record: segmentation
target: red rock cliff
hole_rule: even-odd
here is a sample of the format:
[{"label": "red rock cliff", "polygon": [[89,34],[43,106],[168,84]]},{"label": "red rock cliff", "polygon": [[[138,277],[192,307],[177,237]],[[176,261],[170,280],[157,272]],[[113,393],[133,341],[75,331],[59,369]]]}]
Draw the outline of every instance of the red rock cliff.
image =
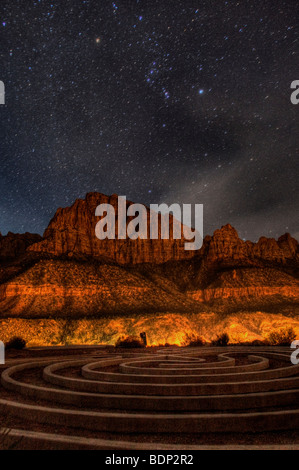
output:
[{"label": "red rock cliff", "polygon": [[[193,256],[193,252],[184,250],[184,241],[171,239],[167,240],[160,239],[154,240],[149,239],[125,240],[99,240],[95,234],[95,229],[96,223],[100,220],[95,215],[95,210],[98,205],[108,203],[114,206],[116,218],[116,228],[118,217],[118,202],[117,195],[107,196],[100,193],[87,193],[85,200],[77,199],[73,205],[69,207],[57,210],[55,215],[49,224],[44,234],[43,241],[35,244],[28,249],[31,251],[48,253],[58,256],[67,254],[69,257],[80,254],[91,256],[96,258],[105,257],[122,264],[133,264],[147,262],[162,263],[169,260],[187,259]],[[148,209],[147,214],[147,221],[149,222],[150,213]],[[127,201],[127,206],[132,204],[132,202]],[[169,234],[172,236],[172,229]],[[172,227],[172,221],[169,226]]]},{"label": "red rock cliff", "polygon": [[[77,199],[72,206],[58,209],[49,224],[44,234],[43,240],[30,246],[29,251],[49,253],[56,256],[67,255],[71,257],[75,255],[85,255],[97,258],[104,257],[122,264],[134,264],[148,262],[159,264],[171,260],[181,260],[196,257],[201,259],[208,265],[227,265],[231,266],[252,265],[267,262],[283,265],[290,263],[299,263],[299,253],[298,242],[288,234],[281,236],[277,241],[272,238],[261,237],[257,243],[240,239],[235,228],[228,224],[215,231],[213,236],[206,236],[202,247],[199,251],[188,251],[184,249],[184,240],[164,240],[160,238],[156,240],[144,239],[133,240],[129,239],[123,240],[99,240],[95,234],[95,226],[99,219],[95,214],[95,209],[99,204],[108,203],[114,206],[116,217],[116,228],[118,215],[117,208],[117,195],[108,196],[95,192],[87,194],[85,199]],[[149,222],[149,209],[146,216]],[[127,201],[127,206],[133,203]]]}]

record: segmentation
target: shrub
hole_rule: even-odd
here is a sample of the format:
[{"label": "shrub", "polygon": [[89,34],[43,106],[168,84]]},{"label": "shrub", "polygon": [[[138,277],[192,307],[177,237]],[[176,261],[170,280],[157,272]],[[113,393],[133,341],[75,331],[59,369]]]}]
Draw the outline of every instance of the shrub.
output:
[{"label": "shrub", "polygon": [[145,344],[138,338],[133,336],[129,336],[125,338],[121,337],[120,339],[119,337],[115,345],[115,347],[124,348],[144,348],[145,346]]},{"label": "shrub", "polygon": [[6,349],[14,349],[21,350],[25,348],[26,344],[26,341],[21,337],[15,336],[9,340],[5,345]]},{"label": "shrub", "polygon": [[286,328],[275,331],[273,331],[267,336],[266,340],[267,344],[275,346],[279,345],[280,346],[289,346],[296,338],[296,334],[293,328],[289,327],[290,328]]},{"label": "shrub", "polygon": [[199,336],[191,334],[192,335],[187,334],[185,335],[184,346],[194,347],[201,346],[203,346],[205,342],[200,336]]},{"label": "shrub", "polygon": [[217,336],[211,343],[214,346],[227,346],[227,345],[229,342],[229,337],[227,333],[223,333],[223,334]]},{"label": "shrub", "polygon": [[191,340],[188,346],[193,347],[202,346],[206,343],[205,342],[202,338],[198,336],[199,337],[196,337],[192,339]]}]

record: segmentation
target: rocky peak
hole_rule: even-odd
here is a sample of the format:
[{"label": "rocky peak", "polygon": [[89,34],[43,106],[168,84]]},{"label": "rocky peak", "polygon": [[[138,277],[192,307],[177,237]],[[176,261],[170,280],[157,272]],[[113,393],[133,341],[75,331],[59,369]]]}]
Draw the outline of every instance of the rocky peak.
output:
[{"label": "rocky peak", "polygon": [[37,234],[32,234],[27,232],[23,234],[15,234],[9,231],[5,237],[0,232],[0,259],[5,260],[13,259],[25,253],[26,250],[29,246],[42,240],[41,236]]},{"label": "rocky peak", "polygon": [[[117,239],[113,240],[106,239],[100,241],[95,234],[95,226],[99,219],[95,214],[95,210],[98,205],[108,203],[112,205],[115,209],[116,221],[116,234],[117,232],[118,208],[118,196],[115,194],[108,196],[97,192],[87,193],[85,199],[77,199],[72,206],[58,209],[45,231],[44,236],[42,241],[33,245],[28,249],[31,251],[51,253],[56,256],[66,255],[70,256],[81,255],[91,256],[96,258],[105,257],[117,262],[131,264],[147,262],[161,263],[170,260],[188,259],[195,254],[191,251],[184,250],[184,240],[172,239],[172,232],[170,229],[170,239],[166,240],[159,238],[154,240],[148,239],[141,239],[133,240],[129,239],[121,240]],[[149,208],[147,211],[147,220],[149,220],[150,214]],[[126,201],[127,206],[133,204],[132,201]],[[170,221],[170,228],[172,224]]]},{"label": "rocky peak", "polygon": [[219,237],[220,238],[224,238],[228,237],[232,239],[239,239],[238,233],[236,229],[230,224],[228,223],[220,228],[220,229],[215,230],[213,237],[215,238]]},{"label": "rocky peak", "polygon": [[208,247],[205,251],[206,251],[206,260],[208,263],[231,262],[241,262],[247,258],[247,254],[248,248],[247,243],[239,238],[237,230],[229,224],[228,224],[216,230],[213,235],[210,239],[205,238],[205,243],[207,243]]},{"label": "rocky peak", "polygon": [[297,240],[291,237],[290,233],[285,233],[285,234],[278,238],[278,244],[282,250],[286,253],[288,252],[290,258],[297,254],[298,252],[299,244]]},{"label": "rocky peak", "polygon": [[[281,236],[277,241],[273,238],[261,237],[257,243],[240,239],[237,230],[228,223],[215,231],[213,236],[205,236],[202,248],[198,251],[188,251],[184,249],[184,240],[164,240],[159,237],[157,240],[144,239],[130,240],[99,240],[95,235],[95,225],[99,219],[95,215],[95,209],[99,204],[110,203],[115,209],[117,230],[118,204],[118,196],[114,194],[109,196],[96,192],[87,193],[85,199],[78,199],[69,207],[58,209],[45,231],[43,240],[29,246],[28,251],[45,252],[57,256],[66,255],[70,257],[83,255],[97,258],[104,257],[122,264],[133,264],[146,262],[161,263],[171,260],[180,260],[193,258],[202,259],[206,265],[243,266],[249,266],[256,265],[264,261],[279,264],[298,262],[298,242],[288,234]],[[126,200],[127,206],[134,203]],[[148,220],[150,212],[148,208],[147,215]]]}]

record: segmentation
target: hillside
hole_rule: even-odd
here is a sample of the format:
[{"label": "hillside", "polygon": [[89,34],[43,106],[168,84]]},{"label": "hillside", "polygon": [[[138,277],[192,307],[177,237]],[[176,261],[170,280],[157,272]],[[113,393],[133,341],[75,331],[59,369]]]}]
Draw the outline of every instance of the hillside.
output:
[{"label": "hillside", "polygon": [[[26,246],[16,251],[15,257],[3,257],[0,272],[0,304],[2,317],[48,318],[55,316],[79,318],[87,316],[98,317],[105,315],[127,315],[131,313],[190,312],[214,311],[224,314],[242,309],[253,311],[261,309],[271,312],[289,311],[296,312],[299,304],[299,283],[298,276],[299,254],[298,242],[287,233],[276,240],[262,237],[257,243],[241,240],[236,230],[229,224],[215,231],[213,235],[205,237],[202,248],[197,251],[184,251],[183,240],[162,240],[160,234],[158,240],[98,240],[94,232],[96,220],[94,213],[98,203],[109,202],[116,206],[116,195],[108,197],[99,193],[89,193],[84,200],[78,200],[70,207],[58,210],[46,229],[43,237],[25,234]],[[16,243],[13,242],[13,234],[1,238],[2,246],[18,246],[20,235],[16,235]]]}]

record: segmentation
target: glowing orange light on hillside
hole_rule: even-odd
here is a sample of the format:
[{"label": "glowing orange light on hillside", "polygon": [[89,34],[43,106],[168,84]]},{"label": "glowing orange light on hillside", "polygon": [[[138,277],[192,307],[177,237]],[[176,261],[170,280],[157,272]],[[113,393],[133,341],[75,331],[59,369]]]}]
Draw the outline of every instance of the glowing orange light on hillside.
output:
[{"label": "glowing orange light on hillside", "polygon": [[166,344],[180,346],[185,346],[199,338],[205,342],[209,342],[225,332],[229,335],[230,343],[250,342],[256,340],[263,340],[273,331],[290,327],[294,329],[299,339],[299,320],[277,314],[267,314],[262,312],[235,314],[220,318],[215,312],[196,314],[186,314],[162,313],[121,317],[91,318],[71,319],[73,318],[47,319],[4,318],[0,320],[0,339],[5,342],[15,336],[20,336],[26,340],[28,346],[75,344],[114,345],[118,339],[133,336],[139,339],[141,332],[146,332],[148,346],[158,346]]}]

